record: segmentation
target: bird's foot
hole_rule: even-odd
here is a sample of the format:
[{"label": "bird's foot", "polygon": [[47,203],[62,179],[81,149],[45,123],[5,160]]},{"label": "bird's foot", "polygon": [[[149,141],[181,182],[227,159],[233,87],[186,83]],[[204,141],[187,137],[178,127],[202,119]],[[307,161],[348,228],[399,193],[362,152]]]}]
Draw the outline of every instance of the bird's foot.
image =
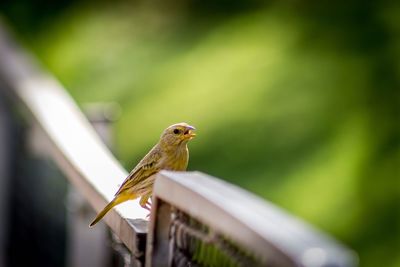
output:
[{"label": "bird's foot", "polygon": [[141,204],[140,206],[145,209],[149,211],[151,211],[151,204],[148,202],[144,203],[146,204]]},{"label": "bird's foot", "polygon": [[149,211],[150,212],[146,215],[146,219],[148,219],[150,217],[151,213],[151,204],[148,200],[145,204],[141,205],[141,207]]},{"label": "bird's foot", "polygon": [[149,209],[147,210],[151,211],[152,204],[148,199],[146,203],[145,204],[145,205],[147,208],[145,209]]}]

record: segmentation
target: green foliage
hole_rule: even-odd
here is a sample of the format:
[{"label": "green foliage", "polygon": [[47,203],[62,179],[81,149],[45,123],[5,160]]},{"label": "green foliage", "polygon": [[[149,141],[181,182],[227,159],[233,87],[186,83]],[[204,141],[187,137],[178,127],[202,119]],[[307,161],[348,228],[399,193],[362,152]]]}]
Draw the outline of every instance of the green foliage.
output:
[{"label": "green foliage", "polygon": [[117,101],[124,112],[116,125],[116,131],[119,155],[127,168],[131,168],[157,140],[162,129],[172,123],[186,121],[198,127],[198,137],[190,145],[191,153],[190,170],[199,170],[228,180],[271,200],[331,233],[351,246],[360,254],[362,266],[400,266],[400,227],[398,94],[400,51],[399,7],[384,1],[377,4],[338,2],[326,3],[270,4],[256,9],[256,1],[242,11],[233,8],[227,14],[221,11],[224,1],[219,1],[218,12],[213,13],[213,4],[200,11],[192,8],[201,5],[195,1],[191,4],[129,3],[123,1],[114,5],[76,4],[26,40],[48,67],[65,85],[78,102]]}]

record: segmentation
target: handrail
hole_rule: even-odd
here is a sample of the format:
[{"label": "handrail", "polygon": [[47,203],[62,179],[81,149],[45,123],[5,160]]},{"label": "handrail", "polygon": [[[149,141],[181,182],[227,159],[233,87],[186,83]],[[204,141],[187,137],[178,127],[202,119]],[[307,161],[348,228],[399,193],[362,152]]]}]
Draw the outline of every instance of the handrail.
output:
[{"label": "handrail", "polygon": [[[112,198],[119,185],[128,174],[103,143],[73,100],[58,82],[49,74],[43,71],[34,59],[14,42],[2,23],[0,21],[0,82],[5,84],[6,91],[12,95],[18,103],[22,103],[29,115],[44,133],[46,146],[57,164],[69,180],[82,194],[97,212],[104,207]],[[113,231],[134,255],[142,252],[137,250],[138,242],[143,242],[147,228],[146,212],[136,203],[129,202],[121,205],[111,211],[104,219]]]},{"label": "handrail", "polygon": [[[357,262],[355,254],[331,238],[285,212],[274,205],[238,187],[203,173],[199,172],[177,172],[163,171],[158,174],[154,187],[152,213],[149,228],[146,256],[146,266],[166,266],[175,255],[168,255],[173,241],[167,241],[173,235],[167,228],[171,228],[174,215],[172,210],[179,210],[206,226],[212,234],[209,238],[216,235],[226,237],[234,243],[239,244],[258,259],[260,266],[318,266],[343,267],[356,266]],[[160,202],[165,203],[169,208],[160,208]],[[187,227],[184,220],[178,228]],[[181,240],[183,234],[178,234]]]}]

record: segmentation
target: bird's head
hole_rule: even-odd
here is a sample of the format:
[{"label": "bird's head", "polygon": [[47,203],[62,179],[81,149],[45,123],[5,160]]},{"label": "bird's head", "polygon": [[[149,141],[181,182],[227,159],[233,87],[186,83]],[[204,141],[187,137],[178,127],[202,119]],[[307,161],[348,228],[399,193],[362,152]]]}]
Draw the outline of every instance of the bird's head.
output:
[{"label": "bird's head", "polygon": [[189,140],[193,139],[196,135],[194,132],[195,128],[186,123],[179,123],[172,125],[165,129],[161,136],[160,141],[163,144],[169,146],[176,146],[182,144],[186,144]]}]

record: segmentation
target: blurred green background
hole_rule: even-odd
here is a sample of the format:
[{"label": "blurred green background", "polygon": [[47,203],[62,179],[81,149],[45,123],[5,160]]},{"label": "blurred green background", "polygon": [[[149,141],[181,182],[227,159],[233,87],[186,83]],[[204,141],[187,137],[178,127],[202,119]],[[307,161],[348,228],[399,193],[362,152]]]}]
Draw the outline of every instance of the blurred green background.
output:
[{"label": "blurred green background", "polygon": [[275,203],[333,235],[358,252],[362,266],[400,266],[400,194],[399,159],[400,5],[392,1],[259,1],[255,0],[127,1],[95,1],[5,0],[0,5],[3,14],[24,42],[65,86],[80,105],[90,102],[117,102],[123,111],[116,125],[116,153],[127,169],[131,169],[157,140],[162,130],[171,123],[185,121],[198,127],[198,137],[190,144],[191,158],[189,169],[202,171],[239,185]]}]

